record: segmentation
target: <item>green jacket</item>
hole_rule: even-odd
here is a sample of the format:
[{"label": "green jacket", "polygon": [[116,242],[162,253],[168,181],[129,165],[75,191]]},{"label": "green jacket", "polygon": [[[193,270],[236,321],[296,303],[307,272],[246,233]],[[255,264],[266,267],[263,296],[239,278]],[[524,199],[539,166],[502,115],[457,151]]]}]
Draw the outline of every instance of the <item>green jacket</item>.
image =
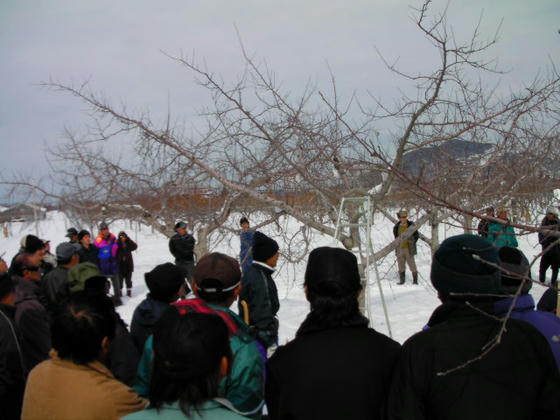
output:
[{"label": "green jacket", "polygon": [[190,416],[186,417],[179,407],[178,402],[169,405],[165,404],[158,410],[150,408],[128,415],[122,418],[128,420],[154,420],[158,419],[173,420],[238,420],[247,418],[240,415],[228,409],[217,400],[211,400],[202,404],[198,412],[193,410]]},{"label": "green jacket", "polygon": [[[264,398],[264,392],[263,361],[254,340],[249,334],[249,328],[236,314],[226,308],[213,305],[205,304],[206,307],[222,316],[229,317],[229,325],[234,325],[236,330],[230,337],[230,343],[233,356],[233,363],[230,374],[221,381],[219,395],[224,397],[242,414],[260,420]],[[139,395],[147,396],[149,391],[150,377],[150,371],[153,358],[153,335],[146,341],[143,354],[139,364],[134,388]],[[188,299],[183,301],[187,304],[191,301],[201,303],[201,299]]]},{"label": "green jacket", "polygon": [[488,236],[487,238],[495,247],[499,248],[505,246],[516,248],[518,247],[518,242],[515,235],[514,229],[508,224],[503,224],[494,222],[490,226],[488,230]]}]

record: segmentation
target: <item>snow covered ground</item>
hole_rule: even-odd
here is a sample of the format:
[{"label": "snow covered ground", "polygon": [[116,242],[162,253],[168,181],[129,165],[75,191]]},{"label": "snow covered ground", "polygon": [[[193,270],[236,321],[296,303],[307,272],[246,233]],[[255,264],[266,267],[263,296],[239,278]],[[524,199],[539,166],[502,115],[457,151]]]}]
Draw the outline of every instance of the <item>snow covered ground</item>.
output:
[{"label": "snow covered ground", "polygon": [[[424,326],[432,312],[439,302],[429,279],[431,259],[430,250],[426,244],[419,242],[416,260],[419,273],[419,285],[415,286],[411,284],[410,274],[407,270],[407,284],[400,286],[396,285],[397,277],[396,261],[393,253],[378,262],[378,270],[387,308],[393,338],[401,343]],[[151,270],[157,264],[174,261],[168,250],[168,238],[158,233],[153,233],[149,227],[132,224],[127,220],[110,224],[110,231],[116,235],[121,230],[125,230],[138,244],[138,250],[133,253],[135,264],[133,296],[123,298],[124,305],[117,309],[125,321],[129,323],[135,307],[143,300],[147,290],[144,280],[144,273]],[[279,312],[280,326],[280,345],[293,338],[298,327],[309,310],[302,287],[305,262],[297,265],[288,263],[281,257],[275,277],[278,287],[281,307]],[[71,224],[61,212],[49,212],[46,219],[38,224],[38,237],[51,240],[52,252],[60,242],[67,240],[64,236]],[[34,224],[14,223],[9,226],[9,237],[0,239],[0,255],[9,263],[19,248],[20,239],[27,234],[36,234]],[[375,282],[375,271],[370,269],[369,306],[371,324],[376,330],[388,334],[378,286]],[[392,223],[380,219],[375,221],[372,235],[374,248],[378,249],[392,240]],[[518,237],[520,248],[530,260],[541,251],[535,234]],[[212,251],[219,251],[235,257],[239,254],[239,239],[232,235],[213,245]],[[299,223],[290,218],[280,219],[279,225],[284,229],[295,232],[300,228]],[[332,239],[315,233],[312,240],[314,246],[335,245]],[[441,227],[440,240],[461,232],[459,228]],[[272,237],[278,238],[275,225],[261,230]],[[544,291],[543,287],[533,286],[532,295],[538,300]],[[539,261],[532,269],[533,279],[537,274]],[[231,222],[232,226],[236,225],[238,217],[232,215]],[[286,245],[279,241],[281,250]],[[96,229],[91,235],[97,235]]]}]

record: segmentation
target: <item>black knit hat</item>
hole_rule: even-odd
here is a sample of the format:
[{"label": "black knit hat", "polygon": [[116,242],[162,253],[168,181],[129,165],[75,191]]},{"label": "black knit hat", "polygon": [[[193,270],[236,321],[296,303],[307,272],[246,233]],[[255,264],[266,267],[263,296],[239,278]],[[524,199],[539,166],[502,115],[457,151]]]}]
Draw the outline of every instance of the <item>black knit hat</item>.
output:
[{"label": "black knit hat", "polygon": [[197,262],[194,273],[194,280],[198,289],[207,293],[211,293],[228,292],[235,289],[240,284],[241,274],[238,261],[235,259],[222,253],[214,252],[204,256]]},{"label": "black knit hat", "polygon": [[22,248],[27,252],[30,253],[34,253],[39,250],[45,248],[45,246],[42,240],[37,237],[33,235],[29,234],[22,239],[21,244]]},{"label": "black knit hat", "polygon": [[[498,249],[498,254],[500,261],[500,267],[512,273],[518,274],[519,276],[515,276],[501,271],[502,292],[512,294],[516,293],[521,283],[522,279],[520,276],[527,276],[531,278],[529,262],[523,252],[515,248],[505,246]],[[528,293],[532,285],[532,281],[525,280],[521,293]]]},{"label": "black knit hat", "polygon": [[452,293],[479,294],[501,294],[500,272],[498,268],[487,263],[499,264],[497,248],[484,238],[469,234],[462,234],[445,239],[434,255],[431,270],[431,281],[436,290],[445,295]]},{"label": "black knit hat", "polygon": [[277,253],[279,249],[279,245],[275,240],[260,232],[256,231],[253,238],[252,256],[254,261],[265,262]]},{"label": "black knit hat", "polygon": [[304,285],[308,288],[308,292],[315,295],[340,297],[355,293],[362,289],[356,255],[342,248],[321,247],[315,249],[310,253],[306,269]]},{"label": "black knit hat", "polygon": [[151,295],[154,299],[167,302],[171,302],[177,293],[181,285],[185,284],[185,290],[187,293],[191,290],[186,283],[183,275],[177,266],[168,262],[157,266],[149,272],[145,273],[145,281]]}]

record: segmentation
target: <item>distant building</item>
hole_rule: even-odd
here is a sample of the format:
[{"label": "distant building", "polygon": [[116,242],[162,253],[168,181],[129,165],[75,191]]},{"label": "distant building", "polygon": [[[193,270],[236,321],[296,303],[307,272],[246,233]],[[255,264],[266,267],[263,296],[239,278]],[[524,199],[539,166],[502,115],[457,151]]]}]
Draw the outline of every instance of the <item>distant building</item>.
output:
[{"label": "distant building", "polygon": [[36,216],[38,220],[44,220],[46,216],[47,209],[36,204],[32,204],[22,203],[23,204],[18,204],[8,208],[0,213],[0,223],[11,222],[27,222],[34,221]]}]

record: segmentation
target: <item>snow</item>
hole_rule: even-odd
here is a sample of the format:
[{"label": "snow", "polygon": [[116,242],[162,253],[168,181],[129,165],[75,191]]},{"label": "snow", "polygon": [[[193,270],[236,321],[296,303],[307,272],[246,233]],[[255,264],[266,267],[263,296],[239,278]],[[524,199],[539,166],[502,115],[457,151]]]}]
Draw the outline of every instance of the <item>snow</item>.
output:
[{"label": "snow", "polygon": [[[411,285],[411,274],[407,270],[407,283],[401,287],[396,284],[398,277],[394,252],[378,262],[378,270],[389,317],[393,338],[401,343],[424,326],[432,312],[439,304],[436,293],[429,280],[431,257],[430,250],[426,244],[419,242],[416,262],[419,274],[419,285]],[[130,323],[134,309],[145,297],[147,290],[144,280],[144,273],[161,263],[174,261],[168,250],[168,238],[157,232],[152,232],[151,228],[127,221],[118,221],[109,226],[111,232],[115,233],[123,230],[138,243],[138,250],[134,252],[133,294],[131,298],[123,297],[123,305],[116,308],[126,323]],[[305,263],[291,264],[281,257],[274,277],[279,290],[280,306],[279,317],[280,323],[279,340],[280,345],[292,339],[309,309],[302,287]],[[37,234],[41,238],[50,240],[53,252],[58,244],[67,240],[64,235],[71,224],[61,212],[52,211],[47,213],[46,219],[39,222],[37,233],[34,223],[13,223],[8,227],[9,237],[0,239],[0,254],[9,263],[19,248],[20,239],[27,234]],[[383,333],[388,334],[378,286],[375,282],[375,270],[369,269],[369,301],[370,326]],[[392,223],[378,216],[372,228],[373,248],[378,249],[392,240]],[[289,237],[301,230],[301,224],[290,218],[282,216],[277,226],[267,226],[262,231],[278,240],[278,228],[290,233]],[[520,248],[531,261],[540,251],[536,233],[518,237]],[[237,258],[239,251],[239,240],[234,234],[213,245],[211,251],[219,251]],[[312,248],[325,245],[336,246],[332,239],[311,231]],[[460,229],[443,225],[440,232],[440,241],[452,235],[462,233]],[[534,284],[531,292],[537,301],[545,289]],[[239,216],[231,215],[231,226],[235,226]],[[538,259],[532,271],[534,279],[538,271]],[[292,243],[292,252],[303,252],[296,248],[300,245]],[[279,240],[281,252],[287,245]],[[237,310],[234,303],[233,311]]]}]

